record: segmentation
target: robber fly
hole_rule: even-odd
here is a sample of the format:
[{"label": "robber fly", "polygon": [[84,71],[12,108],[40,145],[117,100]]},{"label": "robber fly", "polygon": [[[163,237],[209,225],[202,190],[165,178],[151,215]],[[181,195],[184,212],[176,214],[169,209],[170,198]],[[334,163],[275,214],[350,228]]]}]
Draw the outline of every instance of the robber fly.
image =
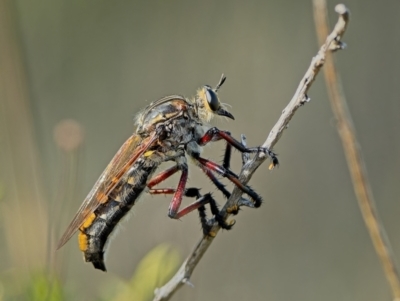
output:
[{"label": "robber fly", "polygon": [[[179,95],[166,96],[148,105],[137,117],[135,133],[127,139],[101,175],[86,198],[58,243],[57,249],[61,248],[78,230],[79,249],[84,253],[85,262],[92,262],[95,268],[106,271],[104,260],[104,249],[109,236],[117,224],[128,212],[145,189],[152,194],[169,194],[173,195],[168,212],[169,218],[178,219],[192,211],[198,209],[204,233],[207,234],[208,228],[204,205],[209,204],[212,213],[223,228],[229,229],[231,225],[226,223],[221,217],[216,203],[211,194],[201,195],[198,188],[186,188],[188,176],[188,168],[186,155],[192,158],[217,187],[227,198],[231,195],[213,173],[227,178],[238,187],[252,199],[255,207],[259,207],[261,203],[261,197],[250,188],[239,181],[238,176],[229,170],[230,155],[232,146],[242,152],[258,152],[261,148],[246,148],[226,131],[222,131],[214,127],[208,128],[204,125],[209,122],[213,116],[224,116],[234,120],[233,115],[225,110],[216,93],[227,77],[222,76],[220,81],[214,89],[207,85],[197,91],[197,96],[191,100]],[[222,140],[227,142],[224,161],[222,166],[200,156],[201,152],[201,147],[212,141]],[[152,188],[179,171],[181,172],[179,183],[176,189],[156,189]],[[161,163],[172,160],[176,164],[153,177],[154,173]],[[197,198],[194,202],[181,210],[180,207],[183,196]],[[271,151],[263,149],[271,157],[273,166],[278,163],[276,156]]]}]

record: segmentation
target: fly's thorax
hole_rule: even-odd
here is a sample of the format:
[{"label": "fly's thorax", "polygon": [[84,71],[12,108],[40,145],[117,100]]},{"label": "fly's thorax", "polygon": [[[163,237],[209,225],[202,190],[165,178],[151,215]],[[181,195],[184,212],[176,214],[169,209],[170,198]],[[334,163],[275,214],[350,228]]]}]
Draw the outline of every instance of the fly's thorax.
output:
[{"label": "fly's thorax", "polygon": [[139,115],[136,122],[137,124],[137,128],[136,132],[141,135],[150,133],[155,130],[158,124],[167,123],[167,122],[188,114],[187,112],[191,106],[187,100],[183,96],[173,95],[172,96],[168,96],[158,100],[152,103],[143,110]]},{"label": "fly's thorax", "polygon": [[190,157],[195,157],[198,155],[200,155],[203,149],[197,142],[198,141],[202,138],[209,128],[209,126],[205,125],[197,124],[193,129],[193,140],[186,144],[186,151]]},{"label": "fly's thorax", "polygon": [[197,123],[196,121],[190,118],[184,117],[186,118],[180,118],[173,121],[170,128],[168,139],[172,144],[176,146],[185,144],[190,141],[194,139],[194,129]]},{"label": "fly's thorax", "polygon": [[188,143],[187,143],[186,147],[186,151],[189,157],[189,158],[193,158],[197,157],[201,154],[202,150],[202,148],[196,141],[192,141]]}]

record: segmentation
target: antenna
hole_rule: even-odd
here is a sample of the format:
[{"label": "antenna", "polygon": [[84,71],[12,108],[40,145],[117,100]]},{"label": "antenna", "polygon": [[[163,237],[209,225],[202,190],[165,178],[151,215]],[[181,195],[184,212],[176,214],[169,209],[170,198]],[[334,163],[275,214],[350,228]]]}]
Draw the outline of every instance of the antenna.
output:
[{"label": "antenna", "polygon": [[222,75],[219,82],[215,88],[214,87],[214,92],[217,92],[219,89],[224,83],[226,79],[226,77],[223,73]]}]

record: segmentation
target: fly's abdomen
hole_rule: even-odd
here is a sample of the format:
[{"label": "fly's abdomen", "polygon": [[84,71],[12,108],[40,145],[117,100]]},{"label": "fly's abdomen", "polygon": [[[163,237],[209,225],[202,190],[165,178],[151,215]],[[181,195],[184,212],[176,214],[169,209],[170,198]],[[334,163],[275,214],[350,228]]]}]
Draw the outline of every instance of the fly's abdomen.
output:
[{"label": "fly's abdomen", "polygon": [[147,180],[156,167],[150,163],[151,166],[145,168],[142,164],[135,164],[128,173],[126,177],[121,180],[121,184],[114,189],[114,193],[110,194],[106,202],[100,205],[85,221],[79,229],[78,237],[80,250],[84,253],[85,262],[92,262],[95,268],[106,271],[104,260],[104,249],[108,238],[111,233],[120,220],[127,214],[145,188]]}]

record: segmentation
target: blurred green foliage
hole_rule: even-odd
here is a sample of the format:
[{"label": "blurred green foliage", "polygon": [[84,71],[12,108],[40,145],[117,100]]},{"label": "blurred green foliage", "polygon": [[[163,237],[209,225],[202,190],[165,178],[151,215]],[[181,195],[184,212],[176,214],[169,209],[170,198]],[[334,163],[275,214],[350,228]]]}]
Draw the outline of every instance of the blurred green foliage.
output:
[{"label": "blurred green foliage", "polygon": [[131,279],[125,284],[120,293],[117,293],[116,297],[112,298],[113,301],[126,301],[131,300],[144,301],[151,300],[154,296],[154,289],[165,283],[176,271],[181,259],[177,251],[170,246],[165,244],[161,244],[146,254],[146,255],[140,262],[136,268],[135,272]]},{"label": "blurred green foliage", "polygon": [[[181,261],[181,258],[177,250],[166,244],[160,244],[148,252],[145,256],[139,263],[131,279],[127,281],[120,278],[103,289],[103,291],[109,291],[108,297],[99,297],[100,300],[109,301],[126,301],[130,300],[141,301],[146,301],[151,300],[154,295],[154,289],[162,285],[173,275]],[[39,272],[26,275],[19,273],[17,277],[26,279],[26,281],[20,282],[14,282],[7,279],[0,283],[0,301],[18,300],[25,301],[55,301],[74,300],[81,299],[76,292],[72,291],[65,292],[62,282],[57,275],[52,275],[47,272]]]},{"label": "blurred green foliage", "polygon": [[60,281],[58,277],[45,271],[28,272],[19,271],[12,276],[10,275],[10,271],[2,271],[1,275],[0,290],[0,300],[9,301],[7,300],[36,301],[59,301],[66,300],[61,281]]},{"label": "blurred green foliage", "polygon": [[62,285],[57,277],[50,277],[44,273],[38,273],[32,277],[27,285],[27,287],[23,289],[24,293],[25,300],[36,301],[59,301],[66,300],[65,296],[63,292]]}]

